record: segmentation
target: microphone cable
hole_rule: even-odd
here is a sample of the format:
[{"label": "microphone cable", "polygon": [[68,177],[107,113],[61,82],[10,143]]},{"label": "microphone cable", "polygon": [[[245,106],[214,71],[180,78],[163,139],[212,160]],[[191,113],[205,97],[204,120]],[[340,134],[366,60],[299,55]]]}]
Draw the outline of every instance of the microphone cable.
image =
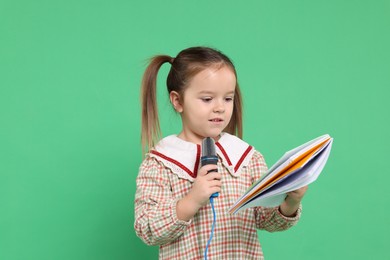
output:
[{"label": "microphone cable", "polygon": [[210,197],[210,202],[213,214],[213,219],[211,231],[209,239],[206,245],[205,251],[204,254],[204,259],[206,260],[208,259],[207,256],[209,246],[213,237],[215,225],[216,223],[216,215],[214,205],[214,196]]}]

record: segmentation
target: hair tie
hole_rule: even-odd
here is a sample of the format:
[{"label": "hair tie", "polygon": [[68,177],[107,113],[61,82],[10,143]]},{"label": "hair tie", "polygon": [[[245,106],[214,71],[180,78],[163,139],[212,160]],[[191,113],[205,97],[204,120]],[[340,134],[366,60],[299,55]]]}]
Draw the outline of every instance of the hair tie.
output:
[{"label": "hair tie", "polygon": [[174,64],[173,63],[175,59],[176,58],[171,57],[169,61],[170,64]]}]

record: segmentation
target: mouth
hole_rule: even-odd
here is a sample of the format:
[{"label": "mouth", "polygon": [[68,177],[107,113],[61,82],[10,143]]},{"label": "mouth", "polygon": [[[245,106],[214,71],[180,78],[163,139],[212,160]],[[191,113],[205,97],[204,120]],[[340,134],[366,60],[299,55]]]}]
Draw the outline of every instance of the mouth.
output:
[{"label": "mouth", "polygon": [[215,118],[208,120],[211,122],[220,123],[218,122],[223,122],[223,119],[219,118]]}]

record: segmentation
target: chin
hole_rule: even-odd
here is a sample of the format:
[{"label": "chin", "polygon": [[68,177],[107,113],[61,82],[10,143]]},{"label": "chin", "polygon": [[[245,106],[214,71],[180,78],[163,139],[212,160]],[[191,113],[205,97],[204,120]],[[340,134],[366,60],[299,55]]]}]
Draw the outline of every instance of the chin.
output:
[{"label": "chin", "polygon": [[218,139],[222,131],[211,131],[213,132],[209,132],[207,136],[208,137],[210,137],[214,139]]}]

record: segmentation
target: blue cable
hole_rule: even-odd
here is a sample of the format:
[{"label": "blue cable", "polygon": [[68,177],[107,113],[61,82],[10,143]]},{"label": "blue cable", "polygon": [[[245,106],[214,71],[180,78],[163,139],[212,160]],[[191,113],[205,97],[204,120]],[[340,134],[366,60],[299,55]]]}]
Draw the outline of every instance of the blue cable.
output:
[{"label": "blue cable", "polygon": [[206,245],[205,251],[204,254],[204,259],[206,260],[208,259],[207,256],[208,249],[211,241],[213,237],[214,230],[216,221],[216,214],[215,212],[213,198],[215,197],[211,196],[213,197],[210,197],[210,203],[212,208],[213,216],[212,228],[211,230],[210,237]]}]

